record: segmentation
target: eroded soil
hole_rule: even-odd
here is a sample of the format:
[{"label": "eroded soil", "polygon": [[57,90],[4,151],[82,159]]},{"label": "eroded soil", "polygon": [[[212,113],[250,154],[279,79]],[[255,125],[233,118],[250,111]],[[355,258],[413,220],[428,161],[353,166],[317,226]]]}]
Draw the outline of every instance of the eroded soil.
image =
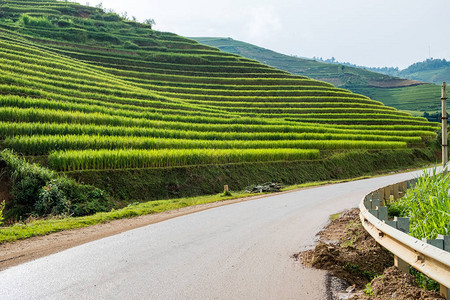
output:
[{"label": "eroded soil", "polygon": [[437,294],[438,293],[423,290],[422,288],[418,287],[414,276],[402,272],[392,265],[384,271],[383,275],[372,280],[370,285],[370,289],[373,295],[371,296],[361,293],[351,298],[351,299],[366,300],[372,299],[387,300],[396,299],[400,300],[419,299],[425,299],[429,300],[436,299],[444,299]]},{"label": "eroded soil", "polygon": [[[376,243],[376,241],[362,228],[358,209],[352,209],[341,214],[339,218],[335,219],[318,234],[319,241],[314,249],[299,253],[295,256],[304,264],[315,268],[329,271],[331,275],[346,281],[349,287],[344,291],[334,291],[333,299],[443,299],[436,292],[426,291],[420,288],[413,276],[403,273],[393,266],[393,255]],[[363,290],[370,281],[370,289]]]}]

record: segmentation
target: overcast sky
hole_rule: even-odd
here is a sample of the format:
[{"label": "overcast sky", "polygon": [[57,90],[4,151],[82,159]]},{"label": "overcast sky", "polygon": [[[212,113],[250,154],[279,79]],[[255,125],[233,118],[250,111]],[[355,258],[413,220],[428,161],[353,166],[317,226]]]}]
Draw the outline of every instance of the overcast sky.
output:
[{"label": "overcast sky", "polygon": [[[429,57],[450,59],[450,0],[444,0],[222,0],[218,1],[210,0],[88,0],[91,6],[102,3],[104,8],[110,8],[118,13],[127,12],[129,17],[134,16],[141,21],[150,18],[156,20],[155,30],[173,32],[182,36],[201,37],[211,36],[218,37],[229,37],[261,46],[285,54],[311,58],[314,56],[326,58],[334,57],[338,60],[366,66],[396,66],[403,68],[417,61],[421,61]],[[76,0],[85,5],[87,0]]]}]

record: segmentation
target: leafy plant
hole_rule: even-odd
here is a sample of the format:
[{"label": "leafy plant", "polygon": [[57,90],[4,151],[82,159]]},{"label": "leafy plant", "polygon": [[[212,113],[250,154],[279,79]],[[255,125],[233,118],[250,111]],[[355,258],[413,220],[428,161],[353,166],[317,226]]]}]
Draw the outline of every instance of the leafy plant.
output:
[{"label": "leafy plant", "polygon": [[231,192],[227,190],[228,191],[225,191],[220,195],[224,197],[231,196],[232,196],[232,193]]},{"label": "leafy plant", "polygon": [[5,201],[3,200],[0,204],[0,225],[3,224],[4,217],[3,216],[3,211],[5,208]]},{"label": "leafy plant", "polygon": [[6,149],[0,152],[0,160],[6,163],[6,169],[11,181],[12,210],[15,215],[23,217],[33,212],[38,215],[59,214],[72,214],[76,216],[84,215],[106,210],[106,197],[103,191],[97,188],[88,185],[78,184],[73,180],[60,175],[48,169],[42,167],[36,164],[30,164],[25,159],[18,156],[12,151]]},{"label": "leafy plant", "polygon": [[363,291],[365,291],[363,292],[369,296],[373,296],[374,294],[374,293],[371,287],[371,282],[367,283]]},{"label": "leafy plant", "polygon": [[50,214],[55,215],[67,215],[70,210],[70,202],[67,198],[63,191],[60,189],[58,181],[54,179],[52,179],[42,188],[39,197],[38,201],[34,205],[35,212],[39,215],[46,215]]},{"label": "leafy plant", "polygon": [[389,204],[388,202],[388,215],[394,217],[400,217],[402,215],[403,209],[401,208],[397,205],[392,205],[391,201]]},{"label": "leafy plant", "polygon": [[439,291],[440,289],[440,284],[437,282],[431,279],[422,273],[413,268],[410,268],[410,273],[414,276],[416,277],[417,282],[422,288],[426,290],[430,290]]},{"label": "leafy plant", "polygon": [[44,16],[40,17],[36,17],[30,16],[26,14],[22,14],[20,18],[19,19],[19,23],[27,27],[44,27],[49,28],[54,27],[52,23],[48,18]]}]

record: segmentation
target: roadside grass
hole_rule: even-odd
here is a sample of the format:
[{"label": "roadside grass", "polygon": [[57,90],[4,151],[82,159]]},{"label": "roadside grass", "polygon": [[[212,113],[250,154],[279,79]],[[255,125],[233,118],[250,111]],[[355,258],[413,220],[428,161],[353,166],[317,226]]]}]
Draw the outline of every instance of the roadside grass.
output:
[{"label": "roadside grass", "polygon": [[421,177],[418,177],[418,181],[414,188],[408,189],[405,195],[397,201],[391,204],[390,210],[399,212],[399,216],[410,217],[410,234],[418,239],[426,238],[429,239],[436,238],[438,234],[447,235],[450,233],[450,197],[449,193],[450,183],[450,175],[438,172],[436,168],[429,171],[425,171]]},{"label": "roadside grass", "polygon": [[[122,209],[114,209],[109,212],[101,212],[93,215],[80,217],[60,216],[51,217],[46,219],[32,220],[28,222],[22,222],[6,227],[0,227],[0,244],[4,243],[11,242],[36,236],[42,236],[61,231],[86,227],[109,222],[115,220],[129,218],[168,211],[190,206],[249,197],[261,196],[274,193],[247,193],[243,191],[239,192],[232,191],[230,196],[224,196],[224,193],[213,195],[190,197],[176,199],[151,201],[143,203],[133,203]],[[317,182],[311,182],[303,184],[288,186],[280,190],[283,192],[292,191],[298,189],[348,181],[353,179]],[[360,177],[359,179],[367,177]]]},{"label": "roadside grass", "polygon": [[339,218],[340,217],[342,213],[338,213],[330,215],[329,220],[330,218],[330,222],[335,220]]},{"label": "roadside grass", "polygon": [[232,196],[222,196],[222,194],[176,199],[151,201],[143,203],[131,204],[124,208],[120,209],[114,209],[109,212],[103,212],[88,216],[78,217],[69,217],[59,216],[22,223],[18,223],[12,226],[0,228],[0,243],[11,242],[21,239],[50,234],[56,232],[90,226],[120,219],[129,218],[150,214],[158,213],[190,206],[247,197],[255,194],[242,193],[238,193]]},{"label": "roadside grass", "polygon": [[[109,212],[101,212],[93,215],[80,217],[58,216],[49,218],[17,223],[11,226],[4,227],[0,227],[0,244],[4,243],[11,242],[36,236],[42,236],[61,231],[86,227],[109,222],[115,220],[129,218],[151,214],[154,214],[186,207],[222,201],[231,200],[249,197],[261,197],[265,195],[274,193],[247,193],[243,191],[237,192],[231,190],[231,195],[226,196],[222,193],[211,195],[165,200],[150,201],[142,203],[133,203],[122,209],[114,209]],[[281,189],[282,192],[287,192],[299,189],[318,186],[345,182],[381,176],[381,174],[370,176],[365,176],[349,179],[330,181],[322,181],[310,182],[302,184],[287,186]],[[411,171],[421,169],[418,168],[404,171]]]}]

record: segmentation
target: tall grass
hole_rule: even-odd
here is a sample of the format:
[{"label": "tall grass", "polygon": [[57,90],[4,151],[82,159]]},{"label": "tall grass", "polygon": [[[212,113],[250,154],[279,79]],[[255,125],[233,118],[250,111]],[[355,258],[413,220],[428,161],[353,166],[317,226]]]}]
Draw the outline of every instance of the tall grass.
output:
[{"label": "tall grass", "polygon": [[[307,149],[323,149],[327,150],[334,149],[391,149],[406,148],[406,142],[395,141],[352,140],[352,137],[346,136],[342,136],[342,140],[332,138],[338,138],[339,136],[333,136],[317,134],[310,135],[304,135],[305,140],[238,140],[232,139],[228,140],[184,139],[148,138],[143,137],[121,136],[67,135],[58,135],[44,136],[40,135],[26,136],[16,136],[12,138],[7,138],[3,143],[5,147],[13,149],[23,154],[32,155],[40,155],[47,154],[55,150],[111,149],[122,149],[126,148],[131,149],[259,149],[282,148]],[[420,142],[420,137],[418,141],[413,138],[404,138],[409,139],[413,142]]]},{"label": "tall grass", "polygon": [[250,149],[228,150],[206,149],[195,149],[181,150],[175,149],[153,150],[121,150],[96,150],[74,151],[62,151],[54,152],[49,155],[49,166],[55,170],[66,171],[71,171],[93,169],[147,168],[152,167],[164,167],[194,165],[209,164],[218,164],[248,162],[279,161],[290,161],[310,159],[317,159],[319,156],[319,150],[277,149]]},{"label": "tall grass", "polygon": [[417,238],[436,238],[437,234],[450,235],[450,174],[438,173],[435,168],[432,172],[424,172],[423,176],[419,177],[417,185],[413,188],[408,190],[405,196],[392,204],[391,209],[401,210],[401,215],[410,217],[410,234]]},{"label": "tall grass", "polygon": [[[325,140],[338,140],[351,141],[355,140],[378,141],[399,141],[417,144],[421,141],[420,136],[426,136],[423,131],[412,132],[392,131],[380,132],[373,130],[373,135],[369,135],[367,131],[357,131],[333,130],[321,132],[320,128],[306,127],[303,133],[276,132],[267,132],[256,130],[259,127],[255,127],[255,132],[240,132],[239,127],[236,128],[236,132],[227,132],[213,131],[207,132],[188,130],[190,128],[185,128],[185,130],[175,130],[150,127],[128,127],[101,125],[57,123],[49,123],[33,122],[29,123],[21,122],[0,122],[0,138],[5,138],[4,145],[12,148],[21,147],[22,141],[29,140],[31,144],[39,143],[38,136],[45,136],[52,135],[57,136],[72,135],[80,137],[80,143],[82,143],[83,136],[88,135],[108,139],[109,135],[115,139],[119,137],[139,137],[193,140],[203,140],[206,142],[213,140],[221,141],[248,142],[253,141],[271,143],[271,141],[284,141],[284,143],[295,142],[295,140],[317,140],[318,143]],[[43,138],[42,143],[47,145],[48,138]],[[232,125],[228,129],[233,130]],[[319,132],[313,132],[315,128]],[[433,135],[427,138],[432,139]],[[167,125],[167,123],[161,123]]]}]

